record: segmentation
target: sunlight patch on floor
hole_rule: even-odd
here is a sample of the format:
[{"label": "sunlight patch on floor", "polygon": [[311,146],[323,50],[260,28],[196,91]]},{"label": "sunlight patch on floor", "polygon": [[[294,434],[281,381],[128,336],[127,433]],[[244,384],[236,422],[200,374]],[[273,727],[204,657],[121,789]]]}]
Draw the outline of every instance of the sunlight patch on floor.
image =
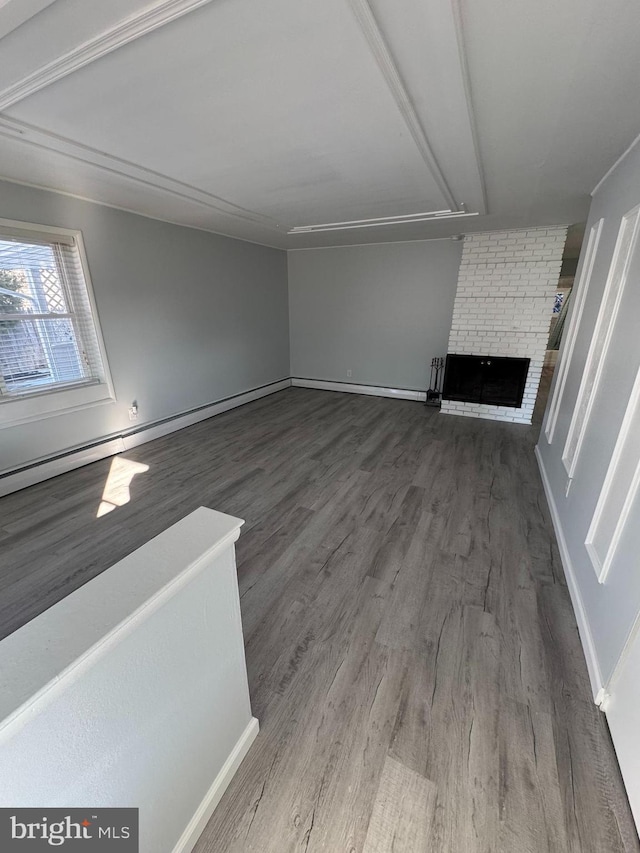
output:
[{"label": "sunlight patch on floor", "polygon": [[135,475],[149,471],[149,466],[120,457],[114,457],[112,461],[96,517],[101,517],[117,508],[126,504],[130,501],[130,485]]}]

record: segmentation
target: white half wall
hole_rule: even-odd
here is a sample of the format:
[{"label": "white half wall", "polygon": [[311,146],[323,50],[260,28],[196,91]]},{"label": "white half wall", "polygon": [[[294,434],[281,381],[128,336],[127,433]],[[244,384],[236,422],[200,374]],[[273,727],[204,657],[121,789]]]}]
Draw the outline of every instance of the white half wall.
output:
[{"label": "white half wall", "polygon": [[[633,472],[639,464],[636,442],[631,448],[624,440],[629,405],[640,368],[640,336],[637,331],[640,314],[640,244],[630,247],[628,268],[624,272],[626,286],[621,287],[621,300],[607,346],[602,349],[597,380],[586,397],[581,391],[588,356],[601,314],[606,286],[615,263],[614,257],[623,218],[640,203],[640,145],[636,145],[608,176],[594,195],[585,234],[590,234],[593,225],[603,220],[595,257],[588,259],[585,240],[576,276],[576,292],[567,322],[568,332],[562,342],[557,370],[551,389],[545,424],[539,438],[538,455],[555,509],[554,522],[562,534],[574,579],[574,585],[591,639],[585,652],[596,657],[590,671],[600,671],[602,684],[594,684],[594,692],[608,686],[640,611],[640,496],[635,489]],[[623,529],[616,531],[616,546],[602,584],[587,545],[594,517],[604,509],[600,499],[606,482],[605,499],[612,499],[615,507],[627,507]],[[584,435],[571,478],[562,460],[568,435],[578,405],[584,413]],[[607,478],[616,449],[623,455],[630,476]],[[576,305],[582,308],[577,327],[571,318]],[[546,429],[550,411],[554,419],[554,429]],[[585,288],[586,296],[583,303],[579,292]],[[587,259],[592,270],[584,269]]]},{"label": "white half wall", "polygon": [[430,362],[433,357],[445,355],[452,315],[462,243],[447,239],[292,251],[288,252],[291,359],[291,377],[411,390],[424,391],[428,384]]},{"label": "white half wall", "polygon": [[242,520],[201,507],[0,642],[0,806],[10,808],[130,807],[139,809],[140,853],[186,853],[190,851],[258,731],[257,721],[252,717],[248,689],[234,551]]},{"label": "white half wall", "polygon": [[586,232],[591,236],[581,255],[576,278],[576,293],[551,390],[545,421],[536,450],[576,614],[596,701],[605,712],[636,823],[640,828],[640,739],[638,729],[640,646],[640,445],[638,438],[638,397],[640,389],[640,337],[637,326],[640,315],[640,236],[627,223],[635,218],[640,200],[640,146],[636,143],[594,191]]}]

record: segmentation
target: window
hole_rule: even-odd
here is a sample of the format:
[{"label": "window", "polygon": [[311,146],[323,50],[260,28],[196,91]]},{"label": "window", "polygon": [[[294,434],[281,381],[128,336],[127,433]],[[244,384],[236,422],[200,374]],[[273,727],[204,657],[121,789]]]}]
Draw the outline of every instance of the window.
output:
[{"label": "window", "polygon": [[82,243],[79,233],[43,228],[16,223],[19,229],[0,221],[0,423],[7,424],[36,418],[113,398],[105,357],[83,263]]}]

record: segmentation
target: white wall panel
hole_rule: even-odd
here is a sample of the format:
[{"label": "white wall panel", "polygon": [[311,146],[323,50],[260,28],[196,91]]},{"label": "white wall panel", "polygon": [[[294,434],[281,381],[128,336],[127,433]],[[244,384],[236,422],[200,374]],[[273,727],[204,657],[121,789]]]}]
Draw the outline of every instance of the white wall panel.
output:
[{"label": "white wall panel", "polygon": [[571,363],[577,335],[579,330],[590,283],[604,219],[600,219],[590,228],[584,260],[579,280],[575,285],[572,292],[572,298],[573,304],[568,325],[562,344],[562,350],[554,379],[554,384],[545,420],[544,430],[548,443],[553,442],[558,413],[562,401],[566,383],[568,368]]},{"label": "white wall panel", "polygon": [[622,219],[606,285],[592,337],[580,387],[563,453],[562,460],[571,479],[574,475],[595,399],[622,298],[627,281],[629,268],[636,247],[640,217],[640,207],[636,207],[625,215]]},{"label": "white wall panel", "polygon": [[587,536],[585,543],[600,582],[603,583],[612,565],[616,550],[626,526],[630,519],[630,512],[640,484],[640,372],[639,370],[602,489]]}]

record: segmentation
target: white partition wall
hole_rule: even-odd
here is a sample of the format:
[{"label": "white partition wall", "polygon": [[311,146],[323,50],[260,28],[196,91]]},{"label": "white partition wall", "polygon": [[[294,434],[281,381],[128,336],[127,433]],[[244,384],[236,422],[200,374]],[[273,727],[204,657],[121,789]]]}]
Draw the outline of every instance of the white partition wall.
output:
[{"label": "white partition wall", "polygon": [[640,589],[640,336],[639,332],[640,302],[640,144],[635,144],[594,192],[587,229],[589,235],[578,270],[580,284],[549,405],[545,429],[536,450],[590,674],[595,701],[605,711],[636,821],[640,826],[640,740],[638,736]]},{"label": "white partition wall", "polygon": [[202,507],[0,642],[0,807],[139,807],[141,853],[180,853],[191,849],[258,731],[258,722],[252,717],[247,682],[233,544],[237,538],[242,521]]},{"label": "white partition wall", "polygon": [[622,300],[636,246],[640,220],[640,207],[636,206],[633,210],[626,214],[622,218],[607,280],[593,331],[580,386],[564,448],[562,459],[570,478],[573,477],[586,432],[612,338],[618,313]]}]

